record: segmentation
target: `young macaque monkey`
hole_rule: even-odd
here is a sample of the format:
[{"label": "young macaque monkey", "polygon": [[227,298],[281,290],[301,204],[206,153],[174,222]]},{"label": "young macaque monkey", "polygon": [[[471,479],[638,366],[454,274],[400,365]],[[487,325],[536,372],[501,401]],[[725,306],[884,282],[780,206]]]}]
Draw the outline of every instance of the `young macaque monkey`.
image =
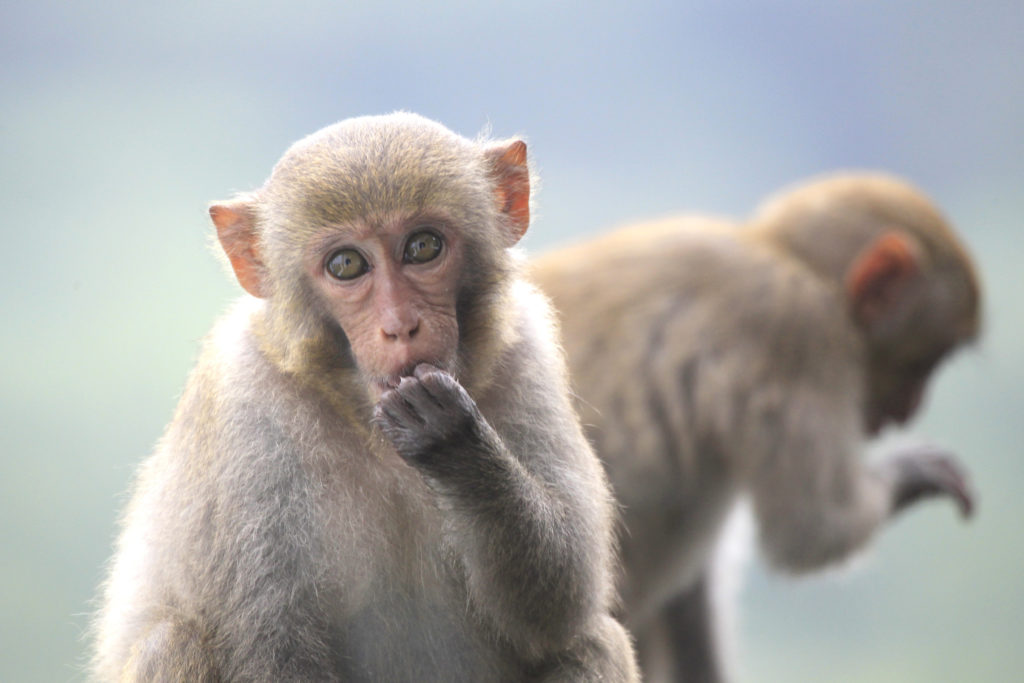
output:
[{"label": "young macaque monkey", "polygon": [[976,336],[979,326],[979,286],[968,254],[936,208],[916,190],[893,177],[848,173],[811,182],[770,200],[748,224],[690,216],[629,228],[542,256],[533,264],[532,275],[559,311],[572,382],[585,428],[605,466],[623,510],[624,620],[637,639],[638,658],[646,681],[719,681],[724,677],[709,594],[713,553],[730,510],[741,495],[750,497],[762,548],[775,567],[802,573],[841,561],[865,545],[877,529],[900,510],[927,496],[949,496],[967,516],[973,503],[964,472],[951,455],[933,448],[906,449],[875,465],[861,459],[862,444],[889,423],[904,424],[917,410],[928,378],[943,359]]},{"label": "young macaque monkey", "polygon": [[610,616],[614,576],[611,496],[602,469],[584,438],[568,394],[564,362],[545,299],[518,275],[517,257],[510,251],[529,225],[530,180],[523,141],[470,141],[414,114],[346,119],[292,145],[261,189],[209,207],[217,236],[240,284],[248,293],[208,337],[165,437],[138,473],[96,622],[95,676],[110,681],[630,681],[636,678],[631,642],[622,626]]}]

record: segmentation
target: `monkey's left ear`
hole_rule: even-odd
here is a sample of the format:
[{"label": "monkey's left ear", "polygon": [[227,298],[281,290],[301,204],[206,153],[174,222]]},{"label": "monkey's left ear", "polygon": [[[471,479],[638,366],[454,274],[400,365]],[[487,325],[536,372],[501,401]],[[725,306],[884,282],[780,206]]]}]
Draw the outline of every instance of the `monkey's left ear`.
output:
[{"label": "monkey's left ear", "polygon": [[891,311],[906,286],[920,271],[916,249],[909,237],[902,233],[893,231],[882,235],[857,257],[847,272],[845,285],[855,319],[862,325],[870,327]]},{"label": "monkey's left ear", "polygon": [[233,201],[214,204],[209,207],[210,216],[216,227],[218,238],[242,287],[253,296],[261,298],[266,296],[263,284],[264,267],[260,255],[258,236],[256,230],[255,207],[252,201],[245,199],[238,199]]},{"label": "monkey's left ear", "polygon": [[507,236],[507,247],[517,243],[528,229],[530,220],[530,181],[527,163],[527,146],[522,140],[515,140],[510,143],[502,143],[488,148],[486,154],[491,166],[491,172],[496,182],[495,191],[495,198],[500,211],[509,217],[510,232]]}]

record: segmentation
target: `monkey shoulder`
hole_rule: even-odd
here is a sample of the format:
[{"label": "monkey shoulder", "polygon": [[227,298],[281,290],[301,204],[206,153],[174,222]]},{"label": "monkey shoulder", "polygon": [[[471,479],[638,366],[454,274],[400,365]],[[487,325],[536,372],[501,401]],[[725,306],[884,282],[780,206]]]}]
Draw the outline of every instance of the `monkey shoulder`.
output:
[{"label": "monkey shoulder", "polygon": [[509,287],[508,298],[510,324],[487,386],[475,398],[481,405],[494,406],[499,412],[515,413],[508,402],[527,408],[532,404],[544,410],[552,408],[551,403],[559,403],[568,391],[568,384],[565,357],[559,341],[559,333],[551,301],[532,284],[524,280],[517,280]]},{"label": "monkey shoulder", "polygon": [[[361,429],[350,420],[340,420],[332,405],[285,371],[262,349],[256,332],[264,312],[264,302],[246,296],[235,304],[214,326],[206,339],[161,446],[162,458],[177,461],[184,475],[208,488],[203,495],[239,501],[261,495],[275,486],[298,493],[301,479],[318,473],[313,470],[327,461],[341,465],[366,458],[367,428]],[[221,486],[221,482],[239,482],[244,485]]]},{"label": "monkey shoulder", "polygon": [[596,459],[583,436],[571,397],[565,355],[560,343],[557,325],[549,299],[530,283],[517,280],[510,289],[512,331],[506,340],[489,381],[474,397],[481,412],[491,425],[509,444],[514,445],[517,457],[525,461],[533,461],[537,467],[547,467],[552,463],[547,454],[555,452],[558,460],[575,461],[579,467],[589,468]]},{"label": "monkey shoulder", "polygon": [[708,321],[711,329],[717,329],[716,339],[748,357],[765,356],[772,358],[771,367],[779,368],[789,375],[794,368],[785,362],[792,361],[804,365],[817,361],[830,363],[854,351],[859,344],[857,331],[848,314],[841,292],[803,264],[765,245],[739,237],[735,247],[717,262],[705,254],[705,261],[718,271],[716,276],[701,279],[711,284],[702,291],[717,322]]},{"label": "monkey shoulder", "polygon": [[272,377],[268,377],[272,364],[260,347],[255,330],[266,313],[266,301],[247,296],[237,300],[225,314],[216,322],[204,341],[197,368],[203,373],[219,384],[218,391],[234,390],[232,397],[237,394],[239,400],[246,396],[246,389]]},{"label": "monkey shoulder", "polygon": [[863,389],[859,371],[864,341],[847,312],[846,304],[839,290],[802,264],[766,246],[747,243],[742,270],[734,270],[734,278],[714,295],[721,297],[712,308],[716,317],[705,319],[706,327],[715,330],[700,356],[715,367],[706,374],[728,383],[714,394],[730,397],[732,414],[749,427],[741,432],[754,441],[743,448],[756,449],[757,440],[766,438],[759,430],[783,422],[795,426],[792,414],[819,415],[818,424],[800,422],[809,430],[821,433],[827,420],[835,431],[847,432]]},{"label": "monkey shoulder", "polygon": [[[725,415],[742,416],[747,420],[785,410],[797,389],[809,396],[834,395],[840,386],[852,397],[859,389],[853,361],[861,351],[859,336],[846,311],[841,294],[806,267],[766,245],[748,238],[742,231],[692,231],[678,243],[677,269],[666,292],[639,297],[659,313],[654,325],[627,325],[619,327],[646,330],[651,339],[643,346],[654,384],[669,382],[682,385],[682,394],[693,408],[696,428],[731,432],[734,424]],[[680,394],[679,387],[662,393]]]}]

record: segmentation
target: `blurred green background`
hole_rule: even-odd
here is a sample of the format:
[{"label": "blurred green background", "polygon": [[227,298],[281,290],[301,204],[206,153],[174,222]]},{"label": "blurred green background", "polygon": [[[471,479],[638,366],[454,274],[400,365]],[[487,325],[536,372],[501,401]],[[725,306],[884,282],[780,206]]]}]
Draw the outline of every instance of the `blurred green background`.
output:
[{"label": "blurred green background", "polygon": [[900,518],[851,569],[800,582],[770,576],[754,561],[739,599],[739,681],[1024,681],[1024,538],[1020,528],[1024,481],[1024,312],[1022,279],[1024,190],[1024,10],[1018,1],[714,2],[307,2],[65,2],[4,0],[0,5],[0,240],[10,259],[0,271],[3,325],[0,329],[0,681],[81,681],[85,626],[133,468],[150,451],[171,413],[202,336],[239,290],[210,253],[206,203],[259,185],[287,144],[321,126],[354,115],[412,109],[471,137],[489,124],[497,136],[525,134],[543,182],[526,248],[533,252],[631,220],[688,209],[745,216],[765,194],[808,175],[838,168],[880,168],[917,182],[946,209],[977,257],[987,286],[987,323],[983,342],[941,370],[924,414],[911,428],[963,454],[982,497],[978,517],[962,525],[949,504],[930,504]]}]

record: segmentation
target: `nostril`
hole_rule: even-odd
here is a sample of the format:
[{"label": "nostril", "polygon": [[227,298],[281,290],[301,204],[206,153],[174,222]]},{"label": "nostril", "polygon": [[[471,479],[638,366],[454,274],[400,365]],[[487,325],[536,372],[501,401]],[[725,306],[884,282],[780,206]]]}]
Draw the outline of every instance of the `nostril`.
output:
[{"label": "nostril", "polygon": [[390,342],[405,340],[410,340],[416,336],[420,329],[420,322],[418,321],[413,325],[397,325],[389,327],[385,326],[381,328],[381,332],[384,339]]}]

